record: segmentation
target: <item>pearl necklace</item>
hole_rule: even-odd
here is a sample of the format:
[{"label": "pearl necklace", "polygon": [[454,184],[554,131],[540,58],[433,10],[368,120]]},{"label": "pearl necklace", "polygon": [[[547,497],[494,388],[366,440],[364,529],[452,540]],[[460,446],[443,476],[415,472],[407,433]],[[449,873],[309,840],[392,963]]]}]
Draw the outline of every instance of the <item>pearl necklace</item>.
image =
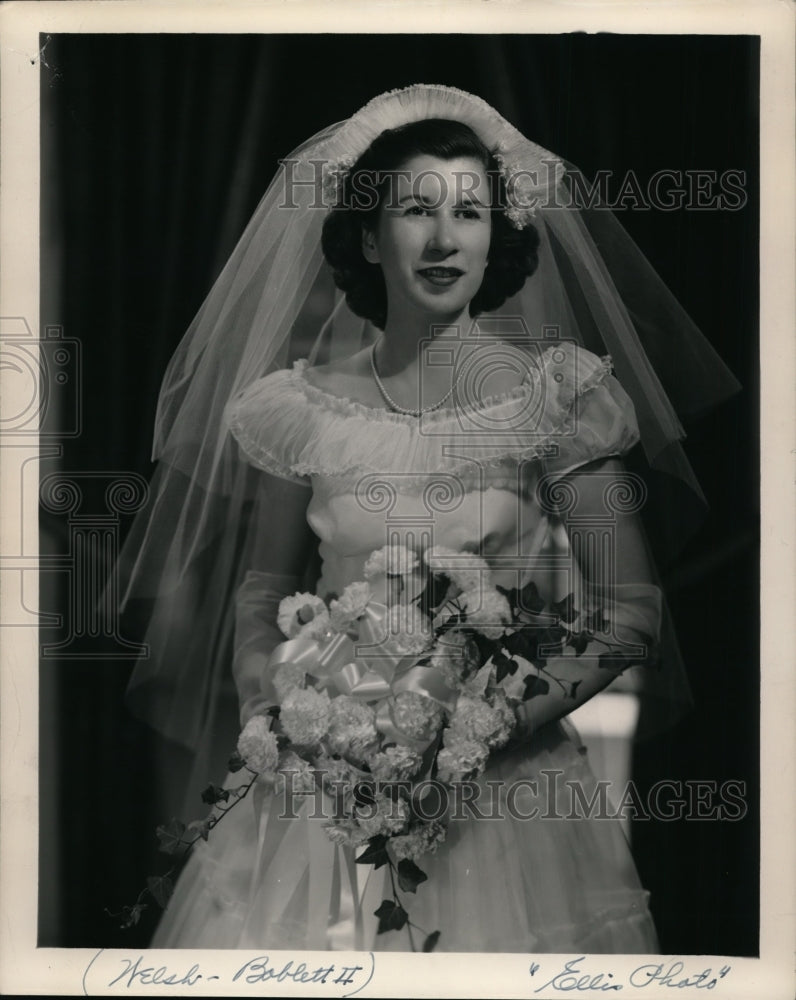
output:
[{"label": "pearl necklace", "polygon": [[370,351],[370,358],[371,368],[375,382],[384,400],[391,409],[398,413],[415,417],[419,417],[426,413],[439,409],[453,394],[462,376],[462,372],[456,377],[447,393],[435,403],[418,409],[405,408],[395,402],[389,394],[380,377],[377,368],[375,357],[375,351],[377,344],[374,344]]}]

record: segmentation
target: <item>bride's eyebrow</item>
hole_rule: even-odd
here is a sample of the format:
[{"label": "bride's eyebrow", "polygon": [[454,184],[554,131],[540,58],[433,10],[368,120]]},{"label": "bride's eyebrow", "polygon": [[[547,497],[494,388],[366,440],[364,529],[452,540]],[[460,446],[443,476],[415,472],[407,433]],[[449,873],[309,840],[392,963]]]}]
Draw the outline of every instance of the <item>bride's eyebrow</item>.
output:
[{"label": "bride's eyebrow", "polygon": [[[433,198],[414,192],[409,192],[400,197],[396,203],[399,207],[408,201],[411,201],[428,205],[429,204],[438,207],[440,203],[438,198]],[[469,207],[485,208],[487,207],[481,200],[474,196],[470,192],[466,192],[458,200],[457,204],[465,205]]]},{"label": "bride's eyebrow", "polygon": [[401,205],[408,201],[420,202],[426,204],[437,204],[438,199],[431,198],[416,192],[408,192],[400,197],[397,202],[398,205]]},{"label": "bride's eyebrow", "polygon": [[484,208],[488,207],[477,197],[470,192],[464,192],[461,198],[459,199],[459,203],[470,207]]}]

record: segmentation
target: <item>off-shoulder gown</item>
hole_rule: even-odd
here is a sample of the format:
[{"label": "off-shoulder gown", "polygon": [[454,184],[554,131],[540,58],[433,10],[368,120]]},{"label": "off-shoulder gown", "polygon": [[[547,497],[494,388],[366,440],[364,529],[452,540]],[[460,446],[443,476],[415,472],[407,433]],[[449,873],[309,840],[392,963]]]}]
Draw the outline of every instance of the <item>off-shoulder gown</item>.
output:
[{"label": "off-shoulder gown", "polygon": [[[228,407],[228,422],[246,460],[267,472],[307,484],[312,492],[306,519],[319,538],[323,569],[317,592],[325,597],[362,578],[365,558],[392,538],[415,543],[431,531],[433,544],[483,553],[493,566],[495,581],[515,585],[534,577],[554,539],[556,526],[539,504],[534,486],[539,477],[561,475],[602,457],[623,455],[639,438],[632,403],[611,373],[610,361],[563,343],[550,345],[524,384],[469,408],[441,409],[419,418],[372,408],[325,392],[308,379],[305,361],[257,381]],[[500,788],[496,819],[469,817],[451,822],[445,843],[418,861],[429,878],[403,900],[414,925],[441,933],[437,950],[453,952],[537,952],[640,953],[657,951],[655,931],[625,836],[618,821],[570,815],[569,799],[557,806],[550,789],[576,782],[587,798],[596,785],[586,750],[567,720],[545,726],[521,748],[496,755],[480,781],[491,797]],[[304,807],[292,818],[280,818],[268,794],[247,797],[197,849],[185,868],[153,941],[154,947],[410,950],[407,931],[377,934],[375,911],[386,892],[387,869],[354,864],[352,849],[334,845]]]}]

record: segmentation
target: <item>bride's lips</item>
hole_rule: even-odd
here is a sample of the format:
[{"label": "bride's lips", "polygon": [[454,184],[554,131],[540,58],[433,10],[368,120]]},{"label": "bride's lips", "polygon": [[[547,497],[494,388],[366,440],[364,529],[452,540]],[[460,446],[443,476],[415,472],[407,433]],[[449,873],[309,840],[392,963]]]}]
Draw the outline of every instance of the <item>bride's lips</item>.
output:
[{"label": "bride's lips", "polygon": [[432,284],[440,286],[448,286],[453,284],[465,273],[458,268],[446,267],[429,267],[427,268],[419,269],[417,273]]}]

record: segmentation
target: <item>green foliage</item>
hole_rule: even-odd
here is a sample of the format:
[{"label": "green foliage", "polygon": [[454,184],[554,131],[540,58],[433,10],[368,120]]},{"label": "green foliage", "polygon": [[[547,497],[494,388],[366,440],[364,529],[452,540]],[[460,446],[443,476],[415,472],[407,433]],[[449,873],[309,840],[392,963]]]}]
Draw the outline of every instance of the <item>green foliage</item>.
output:
[{"label": "green foliage", "polygon": [[422,949],[424,953],[428,953],[433,952],[440,938],[440,931],[438,930],[429,934],[425,939]]},{"label": "green foliage", "polygon": [[214,805],[219,802],[225,802],[229,800],[231,792],[211,783],[203,790],[201,797],[203,802],[210,805]]},{"label": "green foliage", "polygon": [[377,835],[368,839],[368,846],[364,852],[356,860],[356,864],[373,864],[375,869],[377,869],[385,864],[391,864],[389,856],[386,849],[387,839],[384,835]]},{"label": "green foliage", "polygon": [[374,913],[379,919],[377,934],[381,934],[391,930],[401,930],[406,924],[408,920],[408,914],[398,902],[393,900],[384,900],[379,907]]},{"label": "green foliage", "polygon": [[529,674],[524,679],[525,689],[521,700],[525,701],[531,698],[543,695],[548,693],[550,687],[549,682],[545,679],[533,674]]},{"label": "green foliage", "polygon": [[397,870],[399,884],[400,888],[404,891],[415,893],[418,885],[427,880],[428,876],[410,859],[403,859],[398,863]]},{"label": "green foliage", "polygon": [[156,830],[156,834],[160,842],[159,849],[164,853],[169,854],[173,854],[177,852],[183,844],[183,836],[186,830],[185,823],[173,817],[168,823],[158,826]]},{"label": "green foliage", "polygon": [[551,611],[558,616],[561,620],[567,624],[571,624],[575,619],[579,617],[579,613],[575,606],[575,602],[574,593],[570,593],[565,598],[558,602],[551,603]]},{"label": "green foliage", "polygon": [[165,909],[173,892],[174,886],[172,880],[167,876],[152,876],[147,879],[147,887],[150,893],[160,907]]}]

